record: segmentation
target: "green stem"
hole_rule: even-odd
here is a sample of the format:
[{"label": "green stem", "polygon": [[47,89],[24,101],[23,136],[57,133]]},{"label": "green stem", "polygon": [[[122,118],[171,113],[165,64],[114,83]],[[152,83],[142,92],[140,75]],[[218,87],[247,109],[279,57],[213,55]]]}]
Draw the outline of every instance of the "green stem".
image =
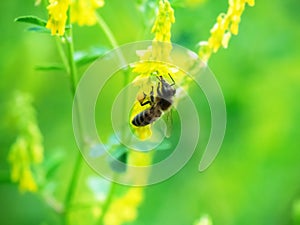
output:
[{"label": "green stem", "polygon": [[76,65],[74,59],[74,52],[73,39],[72,28],[70,28],[65,36],[66,40],[67,52],[67,57],[69,68],[69,73],[71,81],[71,91],[74,98],[75,94],[77,83],[77,72]]},{"label": "green stem", "polygon": [[[69,70],[68,69],[70,79],[70,83],[71,91],[73,96],[74,102],[76,108],[74,109],[78,110],[78,115],[79,113],[79,107],[78,102],[75,98],[74,100],[77,84],[77,70],[76,65],[74,59],[74,54],[73,35],[72,28],[70,20],[70,8],[68,11],[68,19],[67,23],[70,28],[71,29],[66,30],[65,38],[66,44],[67,58],[67,62]],[[68,215],[71,207],[71,202],[75,192],[78,181],[81,168],[83,160],[81,155],[79,151],[78,150],[76,157],[76,159],[72,175],[71,174],[71,179],[67,191],[65,199],[65,223],[68,224]],[[78,130],[81,132],[81,136],[83,139],[82,129],[81,125]],[[78,122],[79,125],[81,124],[79,120]],[[80,121],[80,117],[78,117],[79,119]]]},{"label": "green stem", "polygon": [[113,48],[117,48],[118,46],[118,44],[112,32],[109,27],[100,15],[97,14],[96,16],[98,24],[100,27],[104,32]]},{"label": "green stem", "polygon": [[78,182],[80,170],[81,169],[82,161],[83,161],[80,152],[77,152],[77,154],[74,168],[73,173],[71,177],[71,179],[68,190],[66,194],[65,201],[65,212],[66,216],[67,216],[70,209],[71,203],[72,198],[75,192],[77,182]]},{"label": "green stem", "polygon": [[[104,203],[102,208],[102,212],[97,224],[102,225],[104,224],[104,221],[106,214],[113,199],[113,197],[117,184],[113,182],[111,182],[111,185],[106,199]],[[103,31],[107,37],[111,45],[114,49],[117,49],[119,46],[112,32],[109,27],[100,15],[97,15],[97,20],[98,24]],[[121,52],[118,51],[117,53],[120,61],[121,61],[123,65],[126,65],[126,61],[124,58],[124,57]],[[125,87],[128,81],[128,71],[127,69],[124,73],[124,84],[123,86]],[[127,94],[124,99],[127,100]],[[124,102],[125,105],[125,100]]]},{"label": "green stem", "polygon": [[[113,34],[109,27],[100,15],[97,14],[96,16],[98,24],[105,34],[107,36],[108,40],[113,48],[116,49],[120,46],[118,44],[116,40],[116,39]],[[119,59],[122,63],[122,65],[127,65],[123,55],[122,56],[122,52],[118,51],[117,50],[117,54],[119,58]]]},{"label": "green stem", "polygon": [[98,225],[104,225],[104,219],[107,212],[112,201],[113,197],[117,184],[115,182],[111,182],[110,188],[105,201],[102,208],[102,212],[100,217],[98,221]]},{"label": "green stem", "polygon": [[63,48],[61,42],[61,38],[57,36],[56,37],[56,45],[60,56],[65,67],[67,74],[70,74],[70,68],[67,57],[66,56]]},{"label": "green stem", "polygon": [[[107,25],[105,21],[99,14],[96,15],[98,24],[103,31],[104,32],[113,48],[116,49],[119,47],[115,37],[114,36],[108,25]],[[125,70],[124,75],[123,86],[124,88],[127,84],[129,80],[129,76],[128,69],[124,68]],[[122,63],[122,65],[127,65],[124,57],[122,54],[122,52],[117,51],[117,56],[118,54],[119,59]],[[128,93],[126,92],[125,94],[123,103],[124,107],[124,109],[127,105],[128,97],[127,99]],[[126,116],[124,113],[124,121],[126,121]],[[122,133],[124,133],[123,131]]]}]

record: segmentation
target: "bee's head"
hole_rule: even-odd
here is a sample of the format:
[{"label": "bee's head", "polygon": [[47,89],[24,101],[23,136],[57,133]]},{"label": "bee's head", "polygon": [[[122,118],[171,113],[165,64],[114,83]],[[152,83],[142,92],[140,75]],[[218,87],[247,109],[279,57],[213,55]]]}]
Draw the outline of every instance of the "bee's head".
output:
[{"label": "bee's head", "polygon": [[164,82],[165,81],[163,77],[162,76],[162,75],[158,76],[157,75],[158,80],[162,82]]}]

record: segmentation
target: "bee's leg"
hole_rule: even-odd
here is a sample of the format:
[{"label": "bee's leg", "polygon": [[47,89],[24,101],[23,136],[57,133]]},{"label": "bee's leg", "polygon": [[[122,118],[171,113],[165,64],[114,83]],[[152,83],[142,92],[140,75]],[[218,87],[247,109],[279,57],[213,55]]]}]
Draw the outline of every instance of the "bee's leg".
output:
[{"label": "bee's leg", "polygon": [[151,101],[148,101],[144,102],[140,102],[140,105],[143,106],[149,104],[151,105],[153,103]]},{"label": "bee's leg", "polygon": [[170,74],[169,72],[168,74],[171,79],[173,83],[169,85],[171,86],[175,85],[175,81],[174,80]]},{"label": "bee's leg", "polygon": [[151,103],[154,103],[154,90],[153,92],[154,87],[152,85],[152,89],[150,93],[150,99]]},{"label": "bee's leg", "polygon": [[161,97],[162,95],[160,86],[161,84],[161,82],[159,82],[157,88],[157,95]]},{"label": "bee's leg", "polygon": [[147,96],[144,92],[143,95],[144,93],[144,98],[143,99],[139,101],[141,106],[147,105],[148,104],[152,105],[154,102],[154,98],[153,87],[152,85],[152,89],[150,93],[150,100],[149,100],[145,102],[143,102],[146,98]]},{"label": "bee's leg", "polygon": [[149,104],[150,104],[151,106],[152,102],[148,100],[149,101],[143,102],[145,99],[144,97],[144,99],[140,101],[140,105],[143,106]]}]

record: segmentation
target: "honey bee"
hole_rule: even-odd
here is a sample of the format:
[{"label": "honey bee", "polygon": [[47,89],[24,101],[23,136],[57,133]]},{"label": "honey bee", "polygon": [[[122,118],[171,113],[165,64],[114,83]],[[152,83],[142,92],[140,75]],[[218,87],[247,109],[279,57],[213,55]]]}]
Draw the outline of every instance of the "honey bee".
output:
[{"label": "honey bee", "polygon": [[139,100],[141,106],[144,106],[148,104],[152,107],[146,109],[135,116],[131,122],[134,126],[140,127],[148,125],[154,122],[159,118],[161,117],[163,113],[169,109],[173,103],[173,98],[176,92],[176,90],[173,86],[175,85],[175,82],[170,74],[169,75],[172,81],[172,84],[170,84],[161,76],[157,76],[159,82],[157,86],[157,95],[158,96],[154,97],[154,90],[153,92],[154,87],[152,85],[152,89],[150,92],[150,100],[144,102],[147,96],[145,93],[143,99]]}]

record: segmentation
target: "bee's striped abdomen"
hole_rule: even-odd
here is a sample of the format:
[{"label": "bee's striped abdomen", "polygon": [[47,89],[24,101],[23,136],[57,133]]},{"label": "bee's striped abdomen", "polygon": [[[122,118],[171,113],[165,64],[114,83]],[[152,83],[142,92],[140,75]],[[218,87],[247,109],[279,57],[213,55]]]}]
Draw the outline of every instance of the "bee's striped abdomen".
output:
[{"label": "bee's striped abdomen", "polygon": [[151,107],[150,109],[147,109],[143,111],[134,117],[132,121],[132,124],[139,127],[144,126],[145,126],[152,123],[160,117],[162,113],[161,112],[160,110],[155,107]]}]

